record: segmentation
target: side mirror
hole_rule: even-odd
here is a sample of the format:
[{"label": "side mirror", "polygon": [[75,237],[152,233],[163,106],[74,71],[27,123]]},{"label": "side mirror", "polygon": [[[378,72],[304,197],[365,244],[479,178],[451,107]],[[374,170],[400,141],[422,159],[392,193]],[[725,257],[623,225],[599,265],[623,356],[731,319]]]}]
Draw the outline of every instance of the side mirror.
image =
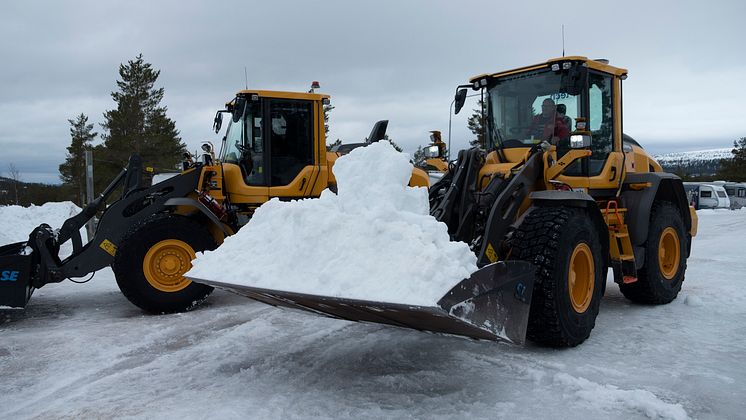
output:
[{"label": "side mirror", "polygon": [[219,133],[220,130],[222,126],[222,112],[218,111],[215,116],[214,121],[213,128],[216,134]]},{"label": "side mirror", "polygon": [[246,105],[246,98],[238,96],[235,101],[235,104],[232,111],[232,120],[234,123],[239,121],[239,119],[243,116]]},{"label": "side mirror", "polygon": [[590,135],[570,135],[570,149],[579,149],[588,148],[591,146],[592,140]]},{"label": "side mirror", "polygon": [[439,148],[436,144],[432,146],[427,147],[423,150],[425,158],[435,158],[439,157]]},{"label": "side mirror", "polygon": [[455,96],[454,101],[454,114],[458,114],[463,107],[467,94],[467,90],[464,88],[458,90]]},{"label": "side mirror", "polygon": [[373,127],[368,138],[368,142],[370,143],[379,141],[385,138],[388,122],[388,120],[381,120],[376,122]]}]

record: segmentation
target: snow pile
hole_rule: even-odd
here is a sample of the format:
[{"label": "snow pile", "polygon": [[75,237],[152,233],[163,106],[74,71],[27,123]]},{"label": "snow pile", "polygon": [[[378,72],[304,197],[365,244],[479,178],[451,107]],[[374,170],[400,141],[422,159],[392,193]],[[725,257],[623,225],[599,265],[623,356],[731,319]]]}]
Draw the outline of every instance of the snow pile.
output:
[{"label": "snow pile", "polygon": [[357,148],[337,160],[333,169],[337,180],[338,194],[325,190],[320,198],[286,202],[274,199],[261,206],[255,213],[251,221],[236,234],[230,237],[215,251],[198,256],[187,276],[235,284],[310,294],[418,305],[433,305],[456,284],[476,270],[476,257],[463,242],[450,242],[447,227],[430,216],[427,189],[408,187],[412,166],[407,155],[395,151],[388,142],[378,142],[365,147]]},{"label": "snow pile", "polygon": [[[31,205],[30,207],[14,206],[0,206],[0,219],[2,222],[2,229],[0,229],[0,245],[3,245],[16,242],[27,241],[32,230],[44,222],[49,225],[54,229],[59,229],[66,219],[80,212],[80,208],[70,201],[64,202],[50,202],[39,206]],[[82,234],[85,230],[81,230]]]}]

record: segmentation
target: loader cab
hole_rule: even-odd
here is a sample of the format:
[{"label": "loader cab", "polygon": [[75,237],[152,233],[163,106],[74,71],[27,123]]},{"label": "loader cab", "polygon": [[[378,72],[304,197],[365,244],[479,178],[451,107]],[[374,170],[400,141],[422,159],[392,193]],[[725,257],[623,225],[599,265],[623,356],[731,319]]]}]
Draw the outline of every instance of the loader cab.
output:
[{"label": "loader cab", "polygon": [[272,197],[299,198],[318,195],[326,186],[326,179],[322,179],[326,173],[325,142],[323,124],[323,103],[329,100],[327,95],[269,91],[240,91],[221,113],[229,117],[220,155],[224,176],[225,191],[231,195],[232,202],[261,203]]},{"label": "loader cab", "polygon": [[[489,149],[494,151],[496,162],[513,162],[521,158],[529,147],[545,142],[555,146],[553,161],[557,161],[575,147],[590,149],[590,156],[575,160],[556,179],[575,188],[582,188],[595,197],[614,194],[621,180],[624,167],[624,156],[622,151],[621,102],[621,80],[626,78],[627,70],[609,66],[605,60],[597,61],[582,57],[566,57],[539,64],[501,73],[481,75],[471,79],[474,89],[484,89],[487,121],[486,134]],[[588,146],[570,142],[572,136],[584,136],[591,141]]]}]

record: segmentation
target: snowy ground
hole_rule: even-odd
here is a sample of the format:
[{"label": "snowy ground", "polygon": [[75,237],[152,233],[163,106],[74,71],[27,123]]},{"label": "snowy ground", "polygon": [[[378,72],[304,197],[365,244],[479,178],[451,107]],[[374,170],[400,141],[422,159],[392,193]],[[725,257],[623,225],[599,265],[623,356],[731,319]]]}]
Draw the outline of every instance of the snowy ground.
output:
[{"label": "snowy ground", "polygon": [[0,418],[97,418],[120,417],[176,418],[505,418],[743,418],[746,405],[746,298],[743,238],[746,233],[746,211],[700,211],[700,226],[683,289],[677,300],[667,306],[641,306],[628,303],[610,281],[596,326],[589,340],[575,349],[556,350],[472,341],[376,325],[352,323],[280,310],[217,290],[202,308],[183,315],[145,316],[119,293],[110,270],[101,271],[89,284],[62,283],[37,290],[26,310],[0,310]]}]

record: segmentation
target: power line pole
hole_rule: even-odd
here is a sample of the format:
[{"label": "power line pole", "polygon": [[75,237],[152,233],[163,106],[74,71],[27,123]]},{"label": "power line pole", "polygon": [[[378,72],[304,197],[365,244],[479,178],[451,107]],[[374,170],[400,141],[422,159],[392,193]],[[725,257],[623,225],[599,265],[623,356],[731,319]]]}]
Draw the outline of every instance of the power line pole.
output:
[{"label": "power line pole", "polygon": [[[90,150],[85,150],[86,179],[86,195],[87,197],[86,204],[91,202],[94,200],[93,177],[93,165],[92,150],[88,149]],[[89,241],[93,238],[94,232],[94,217],[86,223],[87,236]]]}]

